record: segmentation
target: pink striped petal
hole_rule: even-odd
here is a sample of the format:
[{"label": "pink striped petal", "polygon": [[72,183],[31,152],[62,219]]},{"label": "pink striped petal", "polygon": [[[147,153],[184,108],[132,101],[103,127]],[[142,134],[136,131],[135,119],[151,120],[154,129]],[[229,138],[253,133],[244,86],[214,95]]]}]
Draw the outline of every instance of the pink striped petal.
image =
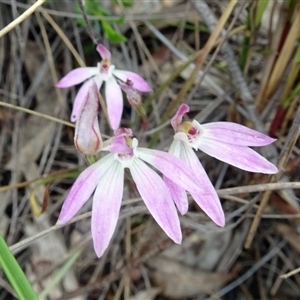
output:
[{"label": "pink striped petal", "polygon": [[101,177],[108,170],[111,165],[111,163],[114,158],[113,154],[108,154],[103,158],[90,166],[81,173],[73,185],[66,199],[63,204],[60,214],[58,218],[57,224],[64,224],[70,220],[80,209],[87,201],[95,189]]},{"label": "pink striped petal", "polygon": [[79,90],[75,98],[71,115],[71,120],[72,122],[76,122],[78,115],[81,109],[82,103],[84,102],[90,88],[94,80],[96,83],[98,90],[99,90],[102,84],[102,79],[101,81],[100,76],[97,76],[92,79],[85,82]]},{"label": "pink striped petal", "polygon": [[119,127],[121,120],[123,109],[123,100],[122,93],[121,89],[118,84],[114,78],[110,78],[110,79],[106,81],[105,90],[106,99],[107,107],[108,114],[111,128],[115,130]]},{"label": "pink striped petal", "polygon": [[180,227],[179,219],[177,213],[174,203],[168,192],[167,188],[164,183],[160,176],[156,173],[148,166],[142,161],[136,158],[130,166],[130,171],[135,182],[138,190],[145,203],[145,204],[155,220],[172,240],[176,243],[180,244],[182,239],[182,235]]},{"label": "pink striped petal", "polygon": [[133,85],[132,87],[137,90],[141,92],[151,92],[152,90],[148,83],[140,76],[137,74],[133,72],[120,70],[115,69],[113,72],[113,75],[120,79],[125,83],[129,80]]},{"label": "pink striped petal", "polygon": [[115,160],[105,174],[98,183],[93,199],[92,217],[91,221],[92,227],[92,235],[94,244],[94,248],[97,256],[101,257],[108,246],[116,227],[120,210],[123,192],[124,178],[124,170],[119,161]]},{"label": "pink striped petal", "polygon": [[98,117],[99,100],[98,97],[98,88],[95,82],[93,81],[87,94],[86,99],[82,106],[81,110],[77,119],[75,131],[74,142],[77,150],[86,155],[94,155],[99,152],[102,146],[102,139],[99,126]]},{"label": "pink striped petal", "polygon": [[174,117],[172,118],[171,123],[172,126],[175,132],[177,131],[178,126],[182,121],[184,114],[187,114],[185,113],[189,112],[189,106],[187,104],[183,103],[184,104],[181,104]]},{"label": "pink striped petal", "polygon": [[195,193],[195,194],[203,192],[203,188],[196,183],[195,180],[192,169],[188,166],[180,159],[168,153],[161,151],[151,149],[141,148],[137,148],[137,152],[139,157],[143,160],[152,165],[172,181],[191,193]]},{"label": "pink striped petal", "polygon": [[181,158],[187,165],[191,167],[195,175],[195,181],[204,188],[204,193],[191,193],[192,197],[204,212],[218,225],[222,227],[225,225],[225,218],[223,210],[218,196],[215,189],[206,173],[197,156],[193,150],[185,143],[181,141],[177,141],[181,144]]},{"label": "pink striped petal", "polygon": [[171,196],[175,203],[177,208],[181,214],[182,215],[186,214],[188,210],[188,206],[189,206],[187,195],[185,190],[184,189],[180,187],[168,178],[169,177],[164,176],[163,178],[166,185]]},{"label": "pink striped petal", "polygon": [[[170,194],[174,201],[179,212],[183,215],[188,211],[188,207],[189,205],[187,195],[185,189],[184,189],[176,184],[168,178],[169,177],[164,176],[164,181],[170,193]],[[176,140],[174,140],[171,145],[169,151],[169,153],[179,158],[181,157],[181,142]]]},{"label": "pink striped petal", "polygon": [[78,84],[88,79],[93,76],[96,76],[99,72],[97,67],[80,67],[82,68],[77,68],[71,71],[60,80],[55,86],[59,88],[67,88]]},{"label": "pink striped petal", "polygon": [[277,167],[253,150],[247,147],[241,146],[237,146],[223,143],[212,139],[202,138],[200,144],[199,142],[198,148],[209,155],[227,163],[244,170],[252,172],[256,172],[268,174],[274,174],[278,172]]},{"label": "pink striped petal", "polygon": [[103,60],[110,61],[111,59],[111,52],[102,44],[98,44],[96,48],[96,49],[100,55]]},{"label": "pink striped petal", "polygon": [[92,80],[88,80],[81,86],[75,98],[72,111],[71,114],[71,122],[76,122],[76,121],[81,110],[83,104],[88,94],[88,93],[93,81]]},{"label": "pink striped petal", "polygon": [[[242,125],[230,122],[212,122],[214,123],[209,123],[201,125],[204,130],[203,135],[208,138],[229,144],[244,146],[263,146],[268,145],[272,143],[277,140],[266,135],[246,127]],[[199,125],[201,124],[196,121]]]}]

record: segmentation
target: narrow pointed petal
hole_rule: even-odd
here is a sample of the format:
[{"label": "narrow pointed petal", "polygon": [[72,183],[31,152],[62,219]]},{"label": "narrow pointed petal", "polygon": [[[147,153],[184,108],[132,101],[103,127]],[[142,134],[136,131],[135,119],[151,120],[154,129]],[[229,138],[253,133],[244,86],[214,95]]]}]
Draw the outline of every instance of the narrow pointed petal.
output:
[{"label": "narrow pointed petal", "polygon": [[66,199],[63,204],[60,214],[58,218],[57,224],[64,224],[70,220],[80,209],[87,201],[95,189],[100,179],[110,166],[113,158],[113,154],[109,154],[103,158],[90,166],[81,173],[73,185]]},{"label": "narrow pointed petal", "polygon": [[[174,201],[179,212],[183,215],[187,213],[189,204],[188,201],[187,195],[185,189],[184,189],[176,184],[167,177],[165,175],[163,178],[166,185],[170,193],[170,194]],[[171,145],[169,151],[169,153],[179,158],[181,157],[181,142],[176,140],[174,140]]]},{"label": "narrow pointed petal", "polygon": [[142,161],[136,158],[130,167],[130,171],[135,182],[138,190],[145,203],[145,204],[155,220],[172,240],[176,243],[180,244],[182,239],[182,235],[180,227],[179,219],[177,213],[174,203],[168,192],[167,188],[160,176],[156,173],[148,166]]},{"label": "narrow pointed petal", "polygon": [[181,159],[188,165],[193,169],[195,176],[195,181],[204,188],[204,193],[190,193],[196,202],[205,213],[218,225],[222,227],[225,225],[225,218],[223,210],[218,196],[215,189],[206,173],[197,156],[193,150],[184,142],[178,141],[181,145]]},{"label": "narrow pointed petal", "polygon": [[189,106],[187,104],[183,103],[184,104],[181,104],[175,115],[171,120],[171,124],[173,128],[175,131],[176,133],[178,125],[181,123],[184,115],[185,114],[188,112],[189,112]]},{"label": "narrow pointed petal", "polygon": [[90,78],[91,77],[96,76],[99,72],[97,67],[83,67],[81,68],[77,68],[71,71],[60,80],[55,86],[59,88],[67,88],[78,84]]},{"label": "narrow pointed petal", "polygon": [[151,92],[152,90],[148,83],[142,77],[137,74],[133,72],[120,70],[115,69],[113,72],[113,75],[120,79],[125,83],[128,81],[132,82],[133,86],[132,87],[137,90],[141,92]]},{"label": "narrow pointed petal", "polygon": [[217,141],[209,139],[203,138],[198,146],[198,148],[209,155],[227,163],[239,168],[247,171],[254,172],[269,174],[274,174],[278,172],[277,167],[253,150],[247,147],[242,146],[238,146],[227,144]]},{"label": "narrow pointed petal", "polygon": [[264,146],[268,145],[272,143],[277,140],[266,135],[252,129],[246,127],[242,125],[230,122],[212,122],[214,123],[209,123],[201,125],[204,129],[203,135],[207,138],[209,138],[223,142],[229,144],[233,144],[243,146]]},{"label": "narrow pointed petal", "polygon": [[120,127],[119,126],[120,124],[123,111],[123,100],[122,93],[121,89],[118,84],[114,78],[110,78],[107,82],[106,80],[105,91],[107,107],[108,114],[111,128],[115,130]]},{"label": "narrow pointed petal", "polygon": [[203,188],[194,182],[194,177],[192,169],[188,166],[180,159],[168,153],[156,150],[143,148],[137,148],[137,152],[139,157],[143,160],[152,165],[161,172],[167,177],[171,180],[178,185],[191,193],[199,193],[203,192]]},{"label": "narrow pointed petal", "polygon": [[167,177],[165,175],[163,178],[166,185],[171,196],[175,203],[177,208],[181,215],[183,215],[187,213],[189,204],[188,201],[187,195],[185,190],[176,184]]},{"label": "narrow pointed petal", "polygon": [[103,60],[110,61],[111,59],[111,52],[102,44],[98,44],[96,48],[96,49],[100,55]]},{"label": "narrow pointed petal", "polygon": [[81,110],[77,119],[75,131],[74,142],[77,150],[86,155],[94,155],[99,152],[102,146],[102,139],[99,126],[98,117],[98,111],[99,103],[98,94],[98,90],[97,86],[95,82],[93,82],[88,91],[85,102],[82,105]]},{"label": "narrow pointed petal", "polygon": [[101,257],[108,246],[116,227],[120,210],[123,192],[124,178],[124,170],[121,164],[116,159],[109,169],[101,179],[98,184],[93,199],[93,206],[91,223],[92,225],[92,234],[95,251],[98,257]]}]

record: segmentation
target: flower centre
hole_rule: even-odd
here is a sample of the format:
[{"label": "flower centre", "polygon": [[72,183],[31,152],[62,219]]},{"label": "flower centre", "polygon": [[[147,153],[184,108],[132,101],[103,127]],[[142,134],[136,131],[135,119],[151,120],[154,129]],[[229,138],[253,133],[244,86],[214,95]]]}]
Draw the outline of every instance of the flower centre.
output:
[{"label": "flower centre", "polygon": [[199,128],[195,127],[193,123],[188,121],[184,121],[178,125],[177,132],[181,132],[185,133],[188,139],[189,143],[193,144],[195,140],[198,139],[201,133]]},{"label": "flower centre", "polygon": [[110,64],[110,61],[106,60],[104,60],[99,63],[98,64],[99,71],[101,79],[104,81],[106,81],[113,76],[113,72],[115,68],[115,66]]},{"label": "flower centre", "polygon": [[126,146],[128,146],[128,152],[116,153],[116,157],[120,162],[123,166],[124,168],[128,168],[131,165],[132,161],[135,156],[134,154],[134,150],[132,146],[132,140],[130,137],[126,136],[124,137],[123,137],[125,141]]}]

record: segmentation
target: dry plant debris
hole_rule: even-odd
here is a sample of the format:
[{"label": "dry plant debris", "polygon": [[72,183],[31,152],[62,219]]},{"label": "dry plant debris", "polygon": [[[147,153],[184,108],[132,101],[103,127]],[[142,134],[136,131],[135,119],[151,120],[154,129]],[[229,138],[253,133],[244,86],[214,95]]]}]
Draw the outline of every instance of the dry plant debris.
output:
[{"label": "dry plant debris", "polygon": [[[8,244],[40,299],[129,299],[133,300],[162,299],[300,299],[300,293],[300,220],[299,192],[300,184],[299,151],[300,99],[300,1],[271,1],[139,0],[93,1],[104,14],[87,12],[86,20],[91,27],[86,26],[77,1],[36,1],[0,0],[0,233]],[[225,121],[235,122],[265,133],[277,139],[276,143],[262,149],[260,153],[279,167],[279,173],[271,176],[244,172],[197,152],[202,163],[221,199],[226,218],[226,226],[222,229],[212,223],[195,202],[190,201],[189,212],[180,218],[183,234],[182,245],[174,245],[148,214],[129,174],[125,173],[125,186],[120,218],[111,245],[99,260],[94,253],[90,231],[91,201],[86,204],[79,215],[63,227],[55,225],[63,202],[80,171],[86,167],[86,160],[76,150],[73,144],[74,124],[68,121],[77,89],[60,90],[53,87],[64,74],[77,67],[96,65],[99,59],[94,42],[108,44],[118,69],[129,69],[141,75],[150,83],[154,91],[142,99],[147,119],[126,103],[121,124],[132,128],[141,146],[167,150],[172,141],[173,133],[169,120],[183,101],[190,106],[189,117],[201,123]],[[16,295],[1,270],[0,285],[0,299],[16,299]],[[126,38],[126,42],[112,42],[103,28],[109,25],[116,39]],[[109,129],[102,110],[99,117],[101,131]]]}]

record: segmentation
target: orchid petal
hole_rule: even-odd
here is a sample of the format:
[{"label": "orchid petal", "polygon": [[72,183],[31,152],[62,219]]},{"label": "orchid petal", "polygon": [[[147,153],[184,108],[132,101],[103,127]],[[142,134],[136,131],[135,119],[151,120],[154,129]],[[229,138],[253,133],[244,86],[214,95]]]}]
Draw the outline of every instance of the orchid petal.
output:
[{"label": "orchid petal", "polygon": [[187,165],[191,167],[195,175],[195,182],[201,185],[204,189],[204,193],[190,193],[196,202],[205,213],[218,225],[222,227],[225,225],[225,218],[223,210],[218,196],[215,189],[206,173],[197,156],[193,150],[184,142],[179,141],[181,148],[181,158]]},{"label": "orchid petal", "polygon": [[60,214],[58,218],[57,224],[64,224],[70,220],[80,209],[88,200],[91,195],[95,189],[100,179],[110,166],[113,158],[113,154],[108,154],[103,158],[90,166],[81,173],[73,185],[66,199],[63,204]]},{"label": "orchid petal", "polygon": [[138,190],[145,203],[145,204],[155,220],[172,240],[176,243],[180,244],[182,239],[182,235],[180,227],[179,219],[177,213],[174,203],[168,192],[167,188],[164,183],[160,176],[156,173],[148,166],[142,161],[136,158],[131,165],[130,170],[132,177],[136,184]]},{"label": "orchid petal", "polygon": [[78,84],[88,79],[93,76],[96,76],[99,72],[97,67],[80,67],[82,68],[77,68],[71,71],[61,79],[60,80],[55,86],[59,88],[67,88]]},{"label": "orchid petal", "polygon": [[277,167],[253,150],[247,147],[227,144],[214,140],[203,138],[200,143],[197,144],[198,148],[209,155],[227,163],[244,170],[252,172],[256,172],[268,174],[274,174],[278,172]]},{"label": "orchid petal", "polygon": [[137,90],[141,92],[151,92],[152,90],[148,83],[142,77],[135,73],[134,72],[126,71],[116,69],[113,71],[113,75],[120,79],[125,83],[129,80],[132,84],[133,85],[132,87]]},{"label": "orchid petal", "polygon": [[110,78],[110,79],[106,81],[105,90],[106,99],[107,107],[108,114],[111,128],[115,130],[119,127],[121,120],[123,109],[123,100],[122,93],[121,89],[118,84],[114,78]]},{"label": "orchid petal", "polygon": [[264,146],[268,145],[272,143],[277,140],[266,135],[252,129],[246,127],[242,125],[230,122],[212,122],[214,123],[209,123],[201,125],[204,128],[203,137],[208,138],[229,144],[244,146]]},{"label": "orchid petal", "polygon": [[102,144],[102,139],[99,126],[98,117],[98,111],[99,103],[98,94],[98,90],[97,86],[95,82],[93,82],[90,87],[90,88],[86,97],[86,101],[82,104],[82,108],[79,115],[77,119],[75,131],[74,142],[77,149],[79,151],[86,155],[94,155],[100,151]]},{"label": "orchid petal", "polygon": [[119,161],[115,160],[105,174],[100,180],[97,186],[93,199],[92,217],[91,221],[92,227],[92,234],[95,251],[98,257],[101,257],[108,246],[116,227],[120,210],[123,192],[124,178],[124,170]]},{"label": "orchid petal", "polygon": [[141,97],[140,92],[139,92],[133,88],[133,84],[131,83],[124,83],[120,80],[117,80],[118,83],[121,88],[126,95],[127,98],[129,103],[133,106],[137,106],[140,105],[141,101]]},{"label": "orchid petal", "polygon": [[164,176],[163,178],[166,185],[171,196],[175,203],[177,208],[179,211],[181,215],[183,215],[187,213],[189,204],[186,191],[168,178],[169,177]]},{"label": "orchid petal", "polygon": [[88,80],[81,86],[75,98],[71,115],[71,122],[76,122],[77,119],[79,114],[80,114],[81,109],[84,102],[85,101],[88,94],[93,81],[92,80]]},{"label": "orchid petal", "polygon": [[[183,215],[188,211],[188,207],[189,205],[187,195],[185,189],[179,186],[168,178],[168,177],[164,176],[164,181],[170,193],[170,194],[174,201],[179,212]],[[174,140],[171,145],[169,151],[169,153],[179,158],[181,157],[181,142],[179,141]]]},{"label": "orchid petal", "polygon": [[195,194],[203,192],[203,188],[198,186],[198,184],[194,182],[194,177],[193,172],[190,167],[185,164],[182,160],[168,153],[161,151],[151,149],[141,148],[137,148],[137,152],[139,157],[143,160],[152,165],[166,176],[171,180],[178,185],[191,193],[195,193]]},{"label": "orchid petal", "polygon": [[183,103],[184,104],[181,104],[175,115],[171,120],[171,124],[173,128],[175,131],[176,133],[179,124],[182,122],[183,116],[185,114],[188,112],[189,112],[189,106],[187,104]]},{"label": "orchid petal", "polygon": [[100,55],[103,60],[110,61],[111,59],[111,52],[102,44],[98,44],[96,48],[97,51]]}]

